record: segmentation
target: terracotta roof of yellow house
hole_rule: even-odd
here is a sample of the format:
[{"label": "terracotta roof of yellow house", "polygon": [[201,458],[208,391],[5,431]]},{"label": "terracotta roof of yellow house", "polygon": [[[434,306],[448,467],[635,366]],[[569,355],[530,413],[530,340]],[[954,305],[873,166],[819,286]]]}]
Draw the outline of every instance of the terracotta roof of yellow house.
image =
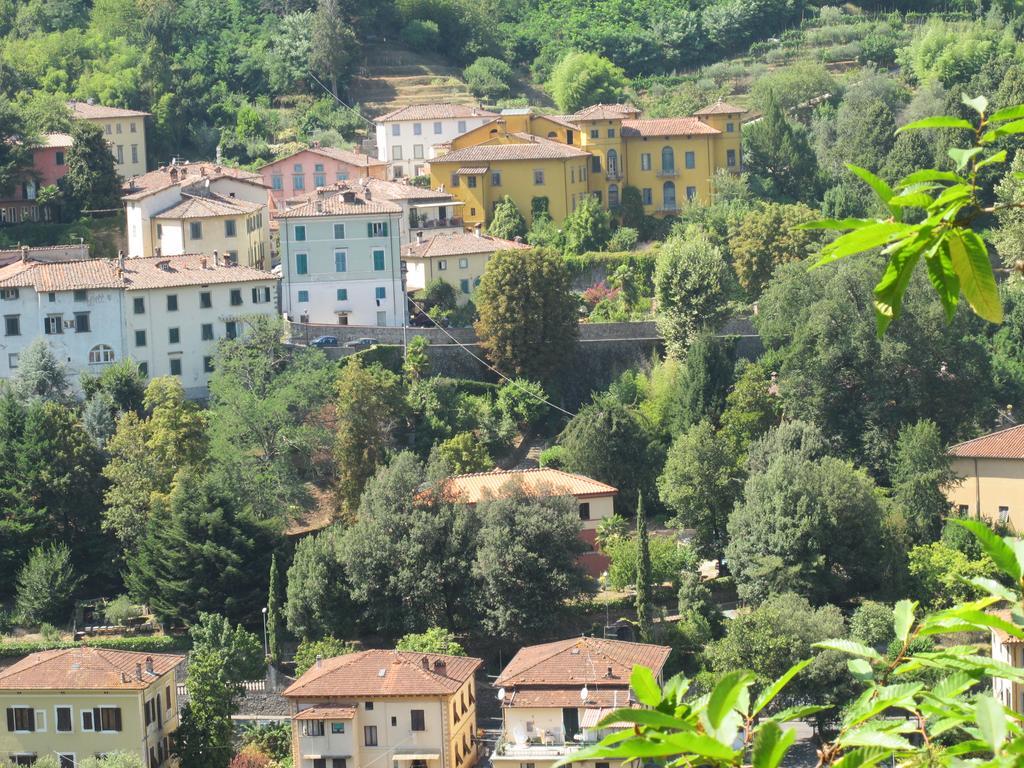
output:
[{"label": "terracotta roof of yellow house", "polygon": [[0,672],[0,690],[130,690],[145,689],[158,677],[174,669],[184,660],[184,656],[108,650],[85,646],[38,652],[24,658]]},{"label": "terracotta roof of yellow house", "polygon": [[693,117],[684,117],[680,118],[672,118],[641,120],[623,120],[621,126],[621,135],[625,137],[644,136],[642,137],[718,134],[722,132]]},{"label": "terracotta roof of yellow house", "polygon": [[420,242],[415,242],[405,247],[404,255],[411,258],[449,257],[467,254],[488,253],[513,249],[530,249],[529,244],[489,236],[483,234],[479,235],[462,232],[438,233]]},{"label": "terracotta roof of yellow house", "polygon": [[466,504],[475,504],[488,498],[500,498],[519,488],[532,495],[541,496],[559,496],[566,495],[582,498],[612,495],[618,492],[615,487],[581,475],[574,474],[551,468],[535,468],[519,470],[499,470],[454,476],[448,479],[445,486],[445,494]]},{"label": "terracotta roof of yellow house", "polygon": [[362,178],[353,183],[361,187],[369,189],[374,199],[401,200],[455,200],[451,194],[442,190],[416,186],[407,182],[386,180],[371,178]]},{"label": "terracotta roof of yellow house", "polygon": [[627,685],[634,666],[647,666],[656,676],[660,673],[670,654],[671,647],[590,637],[580,637],[521,648],[501,672],[495,682],[496,686],[571,686],[577,689],[585,683],[618,681]]},{"label": "terracotta roof of yellow house", "polygon": [[630,105],[618,104],[598,104],[585,108],[570,116],[567,116],[569,120],[576,121],[613,119],[621,119],[630,116],[635,116],[640,114],[640,110]]},{"label": "terracotta roof of yellow house", "polygon": [[214,193],[208,193],[195,195],[184,193],[181,201],[159,213],[153,214],[152,218],[169,219],[188,219],[225,216],[235,216],[255,212],[266,206],[237,198],[231,198]]},{"label": "terracotta roof of yellow house", "polygon": [[703,108],[695,112],[694,115],[700,116],[724,114],[743,114],[749,111],[720,100],[718,102]]},{"label": "terracotta roof of yellow house", "polygon": [[494,117],[498,114],[482,108],[450,103],[435,103],[431,104],[410,105],[394,110],[376,118],[376,122],[390,122],[412,120],[433,120],[452,119],[472,117]]},{"label": "terracotta roof of yellow house", "polygon": [[509,135],[519,141],[503,143],[494,142],[458,149],[433,159],[431,163],[464,163],[468,164],[500,161],[521,160],[559,159],[589,156],[590,153],[562,143],[522,133],[510,133]]},{"label": "terracotta roof of yellow house", "polygon": [[183,286],[277,280],[276,274],[239,265],[216,264],[214,257],[201,254],[124,259],[123,270],[117,260],[97,259],[51,262],[17,261],[0,268],[0,287],[30,287],[39,292],[50,292],[105,288],[131,290],[140,290]]},{"label": "terracotta roof of yellow house", "polygon": [[1024,424],[998,430],[952,446],[948,450],[948,454],[955,457],[980,458],[1024,459]]},{"label": "terracotta roof of yellow house", "polygon": [[269,187],[259,174],[236,168],[232,168],[209,162],[202,161],[193,163],[185,162],[159,168],[136,177],[125,183],[122,199],[129,201],[141,199],[156,192],[178,185],[185,185],[222,178],[231,178],[265,188]]},{"label": "terracotta roof of yellow house", "polygon": [[484,662],[479,658],[390,650],[368,650],[322,660],[309,669],[282,693],[286,697],[368,697],[446,695],[454,693],[472,676]]},{"label": "terracotta roof of yellow house", "polygon": [[151,113],[101,105],[84,101],[73,101],[67,102],[74,118],[87,119],[96,119],[126,117],[145,117]]}]

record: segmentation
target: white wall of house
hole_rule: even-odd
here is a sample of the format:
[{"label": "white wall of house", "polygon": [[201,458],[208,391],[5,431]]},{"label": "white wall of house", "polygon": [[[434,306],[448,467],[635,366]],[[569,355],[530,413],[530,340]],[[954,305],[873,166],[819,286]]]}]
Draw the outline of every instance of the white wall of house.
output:
[{"label": "white wall of house", "polygon": [[388,178],[399,178],[404,176],[425,175],[428,171],[429,160],[436,156],[434,146],[449,142],[457,136],[495,118],[480,116],[454,119],[396,121],[376,124],[378,159],[391,162]]}]

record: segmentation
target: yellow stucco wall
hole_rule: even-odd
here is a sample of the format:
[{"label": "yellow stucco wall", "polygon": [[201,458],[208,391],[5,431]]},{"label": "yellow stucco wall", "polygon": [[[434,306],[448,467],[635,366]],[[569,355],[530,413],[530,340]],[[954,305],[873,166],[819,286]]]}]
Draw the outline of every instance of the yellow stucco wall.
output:
[{"label": "yellow stucco wall", "polygon": [[[8,732],[5,721],[0,723],[0,759],[6,759],[15,754],[74,754],[76,760],[102,753],[124,751],[138,756],[148,765],[150,747],[156,748],[161,739],[172,734],[179,724],[174,671],[158,678],[143,691],[102,690],[88,691],[0,691],[0,708],[5,719],[7,707],[32,707],[36,712],[37,730],[32,733]],[[82,714],[97,707],[117,707],[121,708],[122,728],[120,732],[83,731]],[[144,702],[155,697],[159,692],[161,700],[162,728],[155,723],[145,726]],[[60,706],[71,706],[71,732],[58,732],[56,708]],[[171,708],[167,708],[165,698],[169,689],[171,693]],[[45,724],[38,715],[45,712]]]},{"label": "yellow stucco wall", "polygon": [[978,516],[992,522],[1000,521],[1000,507],[1007,507],[1006,521],[1017,531],[1024,531],[1024,460],[972,458],[954,458],[951,463],[952,470],[961,481],[946,489],[947,497],[956,510],[973,517]]},{"label": "yellow stucco wall", "polygon": [[[136,117],[98,118],[84,118],[101,128],[115,158],[115,170],[124,178],[146,174],[146,145],[144,117]],[[118,149],[120,145],[121,162],[118,162]],[[136,147],[133,156],[132,146]]]},{"label": "yellow stucco wall", "polygon": [[[210,255],[214,250],[223,255],[233,251],[237,254],[239,264],[260,269],[270,269],[269,215],[265,208],[255,213],[238,215],[182,219],[158,217],[150,219],[150,241],[161,249],[161,255],[167,256],[188,253],[204,253]],[[202,222],[202,238],[192,239],[190,233],[190,222]],[[235,236],[226,236],[226,221],[233,221],[235,225]]]},{"label": "yellow stucco wall", "polygon": [[[438,277],[454,287],[459,305],[463,305],[472,298],[478,287],[478,283],[484,272],[488,261],[493,254],[483,253],[456,256],[434,257],[422,259],[409,259],[409,261],[421,262],[424,270],[424,286],[428,284]],[[463,281],[468,281],[468,292],[463,290]]]}]

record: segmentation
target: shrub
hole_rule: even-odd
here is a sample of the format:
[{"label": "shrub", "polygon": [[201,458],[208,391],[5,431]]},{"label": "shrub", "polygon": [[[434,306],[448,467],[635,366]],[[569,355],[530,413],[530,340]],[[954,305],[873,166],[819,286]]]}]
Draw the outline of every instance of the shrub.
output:
[{"label": "shrub", "polygon": [[546,415],[548,407],[543,401],[547,396],[541,384],[525,379],[518,378],[510,382],[506,382],[499,390],[496,405],[501,415],[521,427],[533,425]]},{"label": "shrub", "polygon": [[486,471],[492,467],[492,461],[485,445],[471,432],[462,432],[437,445],[437,456],[441,459],[451,472],[458,474],[467,474]]},{"label": "shrub", "polygon": [[142,612],[141,607],[134,604],[127,595],[121,595],[108,603],[104,608],[103,613],[107,624],[122,625],[126,623],[128,619],[139,617]]},{"label": "shrub", "polygon": [[60,640],[61,634],[59,630],[51,624],[44,622],[39,626],[39,633],[45,641],[51,642]]},{"label": "shrub", "polygon": [[300,676],[316,663],[317,656],[326,659],[354,652],[356,648],[352,643],[329,636],[315,641],[304,641],[299,644],[294,658],[296,676]]},{"label": "shrub", "polygon": [[396,645],[396,650],[426,653],[434,653],[461,656],[465,656],[466,652],[453,633],[446,629],[438,627],[430,627],[425,632],[407,634],[400,639]]},{"label": "shrub", "polygon": [[639,240],[639,234],[638,230],[632,227],[623,226],[616,230],[612,235],[607,244],[608,251],[617,252],[632,251],[636,246]]},{"label": "shrub", "polygon": [[[652,580],[655,585],[670,582],[678,586],[683,572],[695,568],[697,559],[692,547],[679,544],[672,536],[652,536],[649,541]],[[623,589],[631,587],[637,583],[637,567],[639,560],[639,546],[635,536],[617,538],[607,543],[605,551],[612,561],[608,571],[609,585],[616,589]]]},{"label": "shrub", "polygon": [[887,605],[873,601],[866,601],[856,609],[851,618],[850,625],[850,635],[852,639],[872,647],[887,647],[894,637],[893,620],[893,610]]},{"label": "shrub", "polygon": [[542,467],[548,467],[556,469],[563,467],[563,458],[564,448],[560,445],[556,445],[545,449],[539,454],[539,465]]},{"label": "shrub", "polygon": [[246,746],[237,754],[232,758],[229,764],[229,768],[270,768],[272,761],[266,754],[252,746]]},{"label": "shrub", "polygon": [[291,747],[291,731],[290,724],[286,722],[267,724],[252,724],[245,727],[242,733],[242,743],[247,747],[252,747],[278,761],[289,758]]},{"label": "shrub", "polygon": [[513,71],[508,64],[494,57],[485,56],[478,58],[468,67],[464,70],[463,75],[465,81],[470,90],[475,96],[493,103],[510,95],[511,91],[511,84],[514,78]]},{"label": "shrub", "polygon": [[72,607],[74,594],[82,580],[74,572],[69,548],[61,542],[47,548],[39,547],[32,550],[28,561],[17,576],[16,611],[21,621],[29,625],[34,625],[43,622],[65,622]]},{"label": "shrub", "polygon": [[404,26],[400,33],[401,39],[411,48],[415,50],[435,51],[439,48],[440,37],[438,24],[432,20],[413,19]]}]

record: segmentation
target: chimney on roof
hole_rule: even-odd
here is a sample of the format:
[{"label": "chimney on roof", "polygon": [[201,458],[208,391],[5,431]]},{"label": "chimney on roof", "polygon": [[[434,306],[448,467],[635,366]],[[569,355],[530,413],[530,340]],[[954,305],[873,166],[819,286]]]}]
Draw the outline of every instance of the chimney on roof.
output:
[{"label": "chimney on roof", "polygon": [[88,97],[86,101],[88,105],[92,106],[93,105],[95,104],[95,101],[93,97]]},{"label": "chimney on roof", "polygon": [[122,683],[126,683],[130,682],[131,678],[130,675],[122,671],[120,674],[121,680]]},{"label": "chimney on roof", "polygon": [[316,149],[320,148],[320,141],[318,140],[313,140],[310,145],[312,149]]},{"label": "chimney on roof", "polygon": [[219,251],[216,249],[213,250],[214,265],[218,267],[221,265],[220,262]]},{"label": "chimney on roof", "polygon": [[205,255],[201,255],[200,260],[200,265],[202,269],[206,269],[208,265],[208,261],[206,256]]},{"label": "chimney on roof", "polygon": [[430,667],[430,665],[429,660],[427,656],[423,656],[421,661],[423,669],[429,671]]},{"label": "chimney on roof", "polygon": [[142,672],[142,663],[136,663],[136,669],[135,673],[137,681],[142,681],[143,677]]},{"label": "chimney on roof", "polygon": [[155,674],[154,669],[154,662],[152,656],[147,656],[146,661],[146,670],[150,675]]},{"label": "chimney on roof", "polygon": [[160,247],[156,247],[155,249],[154,247],[154,254],[157,258],[161,256],[161,249]]},{"label": "chimney on roof", "polygon": [[521,235],[515,235],[514,240],[514,242],[518,243],[522,243],[522,239],[523,239]]},{"label": "chimney on roof", "polygon": [[436,659],[433,664],[433,670],[435,674],[446,675],[446,662],[442,659]]},{"label": "chimney on roof", "polygon": [[319,654],[317,654],[315,662],[315,664],[317,668],[321,668],[322,666],[323,656]]},{"label": "chimney on roof", "polygon": [[474,233],[477,238],[481,237],[482,230],[482,226],[480,222],[475,224]]},{"label": "chimney on roof", "polygon": [[368,201],[372,200],[372,193],[371,189],[366,185],[363,190],[363,195],[364,199]]},{"label": "chimney on roof", "polygon": [[26,263],[29,259],[29,248],[26,244],[21,247],[21,261]]},{"label": "chimney on roof", "polygon": [[418,245],[421,245],[423,242],[423,232],[419,230],[416,234],[417,242]]},{"label": "chimney on roof", "polygon": [[202,177],[206,177],[207,173],[206,172],[206,167],[201,165],[200,170],[200,174]]},{"label": "chimney on roof", "polygon": [[606,678],[611,679],[615,676],[613,674],[613,670],[612,666],[607,666]]},{"label": "chimney on roof", "polygon": [[119,269],[123,270],[125,265],[125,258],[123,250],[119,250],[118,253],[117,261]]}]

